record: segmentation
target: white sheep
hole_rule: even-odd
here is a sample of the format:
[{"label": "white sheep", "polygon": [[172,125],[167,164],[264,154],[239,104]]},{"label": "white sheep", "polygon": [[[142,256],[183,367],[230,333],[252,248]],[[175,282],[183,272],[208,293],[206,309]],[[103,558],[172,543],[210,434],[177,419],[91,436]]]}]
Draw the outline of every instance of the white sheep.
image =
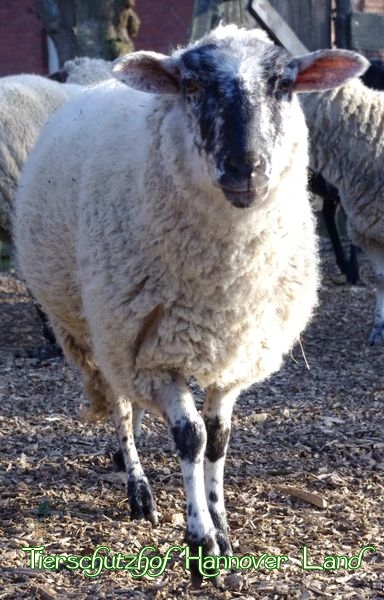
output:
[{"label": "white sheep", "polygon": [[56,110],[64,104],[68,99],[82,91],[83,87],[72,85],[62,85],[56,82],[48,80],[41,76],[24,74],[4,77],[0,78],[0,227],[3,237],[9,240],[11,239],[11,218],[15,194],[21,169],[42,128]]},{"label": "white sheep", "polygon": [[321,172],[325,179],[336,187],[339,193],[341,202],[347,216],[349,234],[352,242],[366,251],[374,270],[376,278],[376,303],[374,324],[369,339],[371,345],[384,344],[384,151],[384,96],[382,92],[367,88],[359,79],[351,81],[343,87],[321,94],[309,94],[302,97],[302,102],[310,134],[310,167],[316,172]]},{"label": "white sheep", "polygon": [[112,68],[112,63],[106,60],[86,57],[78,57],[64,63],[63,69],[50,75],[50,78],[62,82],[80,84],[78,85],[90,86],[113,77]]},{"label": "white sheep", "polygon": [[[16,205],[16,238],[21,269],[32,291],[47,312],[67,356],[82,370],[86,390],[96,410],[109,413],[115,423],[127,469],[128,491],[133,516],[156,520],[155,505],[133,443],[131,402],[155,412],[167,421],[179,456],[187,498],[187,542],[193,554],[202,545],[204,556],[231,553],[224,506],[223,475],[233,405],[240,391],[274,373],[312,315],[318,282],[317,251],[313,218],[306,192],[307,139],[305,123],[295,92],[333,87],[365,69],[365,60],[347,51],[322,51],[294,59],[284,50],[273,45],[261,31],[245,31],[233,25],[216,29],[194,45],[165,56],[151,52],[137,52],[116,60],[114,70],[123,83],[106,82],[68,103],[47,125],[25,168]],[[201,417],[187,383],[192,376],[207,393]],[[198,585],[202,578],[197,565],[192,568],[192,581]]]}]

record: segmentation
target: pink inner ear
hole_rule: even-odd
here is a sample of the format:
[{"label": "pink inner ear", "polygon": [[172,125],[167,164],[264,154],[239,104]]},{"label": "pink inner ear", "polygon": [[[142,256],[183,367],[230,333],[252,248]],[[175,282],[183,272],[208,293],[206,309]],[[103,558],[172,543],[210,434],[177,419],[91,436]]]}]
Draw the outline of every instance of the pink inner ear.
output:
[{"label": "pink inner ear", "polygon": [[350,57],[347,58],[336,54],[335,56],[331,56],[319,57],[312,63],[298,73],[295,86],[296,91],[316,90],[329,89],[342,85],[350,78],[358,75],[362,69],[361,62]]}]

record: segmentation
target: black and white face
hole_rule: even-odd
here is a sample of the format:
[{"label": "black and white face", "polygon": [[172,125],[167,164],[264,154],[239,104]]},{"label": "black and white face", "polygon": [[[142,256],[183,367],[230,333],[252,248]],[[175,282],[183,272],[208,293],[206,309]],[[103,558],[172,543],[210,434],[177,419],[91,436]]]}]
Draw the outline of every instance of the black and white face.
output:
[{"label": "black and white face", "polygon": [[322,50],[294,58],[286,51],[276,46],[259,30],[248,31],[230,25],[217,28],[195,45],[177,51],[168,57],[151,52],[137,52],[116,60],[113,69],[117,77],[131,87],[150,93],[176,95],[178,99],[177,123],[173,123],[188,150],[182,158],[185,164],[191,163],[191,170],[198,181],[220,190],[233,206],[244,208],[263,201],[288,165],[296,143],[306,137],[304,121],[294,92],[320,91],[338,86],[364,71],[368,63],[357,54],[342,50]]},{"label": "black and white face", "polygon": [[[272,164],[274,160],[274,150],[281,147],[284,134],[283,122],[291,101],[294,82],[293,78],[287,80],[286,69],[292,58],[282,50],[260,41],[258,46],[263,46],[262,51],[253,44],[240,46],[226,41],[220,44],[213,43],[190,49],[181,56],[178,64],[181,89],[186,104],[185,111],[190,117],[191,129],[196,147],[208,163],[213,185],[221,189],[225,197],[236,207],[249,207],[255,200],[260,201],[268,194]],[[256,60],[260,54],[264,61]]]}]

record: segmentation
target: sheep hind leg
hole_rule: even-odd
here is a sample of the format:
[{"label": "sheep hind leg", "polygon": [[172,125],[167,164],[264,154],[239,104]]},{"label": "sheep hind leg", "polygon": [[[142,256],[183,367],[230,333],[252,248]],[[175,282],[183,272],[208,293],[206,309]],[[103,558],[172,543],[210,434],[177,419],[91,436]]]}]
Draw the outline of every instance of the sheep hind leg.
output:
[{"label": "sheep hind leg", "polygon": [[207,434],[207,443],[205,455],[205,489],[210,513],[217,532],[216,536],[222,555],[232,555],[232,550],[229,538],[224,499],[224,467],[230,434],[232,409],[237,396],[237,391],[225,393],[212,388],[208,390],[202,413],[205,422]]},{"label": "sheep hind leg", "polygon": [[369,342],[371,346],[378,345],[384,345],[384,248],[376,245],[366,248],[366,249],[375,274],[376,292],[375,315],[374,324],[369,337]]},{"label": "sheep hind leg", "polygon": [[105,417],[108,413],[115,426],[127,475],[127,488],[132,520],[144,518],[154,524],[158,522],[156,509],[149,483],[141,466],[135,445],[132,422],[132,407],[130,402],[126,399],[114,396],[110,387],[94,362],[91,350],[83,338],[79,340],[64,328],[53,320],[52,325],[65,354],[82,372],[85,392],[91,403],[93,411],[96,416]]},{"label": "sheep hind leg", "polygon": [[[134,440],[137,448],[139,446],[141,439],[141,429],[142,421],[144,416],[145,410],[140,408],[135,402],[132,406],[132,419]],[[116,471],[126,471],[126,466],[124,460],[123,454],[121,448],[113,454],[113,461],[114,467]]]},{"label": "sheep hind leg", "polygon": [[155,526],[158,522],[158,518],[155,504],[149,483],[141,465],[135,444],[133,429],[132,405],[127,399],[120,396],[113,396],[113,400],[108,401],[110,406],[109,410],[111,418],[115,426],[120,445],[121,454],[127,475],[127,488],[128,498],[130,505],[132,519],[137,520],[144,518],[149,521]]},{"label": "sheep hind leg", "polygon": [[[190,568],[192,584],[195,588],[200,586],[203,578],[197,558],[201,546],[203,556],[218,556],[220,552],[216,539],[216,531],[209,511],[204,488],[204,456],[207,436],[204,421],[197,411],[192,394],[183,380],[177,377],[159,385],[153,384],[153,399],[156,410],[161,413],[168,423],[171,434],[175,444],[182,472],[187,502],[187,523],[185,540],[189,550],[190,559],[188,568]],[[218,587],[222,585],[220,577],[216,572],[211,581]]]}]

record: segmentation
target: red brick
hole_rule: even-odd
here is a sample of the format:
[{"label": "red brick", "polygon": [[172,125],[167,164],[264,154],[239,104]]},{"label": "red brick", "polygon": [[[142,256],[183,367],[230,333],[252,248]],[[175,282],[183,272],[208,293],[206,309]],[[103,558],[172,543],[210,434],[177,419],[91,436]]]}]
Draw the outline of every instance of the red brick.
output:
[{"label": "red brick", "polygon": [[25,72],[31,73],[45,74],[47,70],[46,42],[43,24],[39,17],[38,10],[38,0],[1,0],[0,5],[0,76],[4,75]]},{"label": "red brick", "polygon": [[[46,74],[47,70],[47,61],[46,38],[43,24],[39,16],[39,0],[0,0],[0,76],[16,73],[27,72]],[[180,44],[186,43],[189,39],[194,0],[137,0],[136,9],[141,21],[141,26],[138,38],[134,39],[136,49],[149,49],[165,53]]]}]

